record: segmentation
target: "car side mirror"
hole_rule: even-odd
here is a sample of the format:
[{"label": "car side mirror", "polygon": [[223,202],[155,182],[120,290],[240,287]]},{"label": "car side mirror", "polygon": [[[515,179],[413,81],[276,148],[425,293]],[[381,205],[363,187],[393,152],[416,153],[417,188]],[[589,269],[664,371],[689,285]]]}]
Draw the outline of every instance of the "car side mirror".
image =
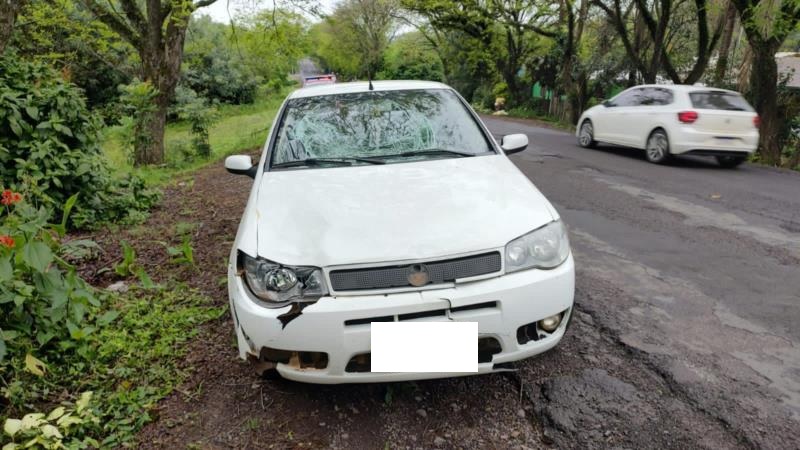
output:
[{"label": "car side mirror", "polygon": [[608,100],[604,100],[602,103],[603,106],[606,107],[612,107],[616,106],[612,101]]},{"label": "car side mirror", "polygon": [[225,161],[225,168],[229,173],[239,175],[246,175],[252,178],[255,178],[258,167],[252,163],[252,158],[248,155],[234,155],[226,157]]},{"label": "car side mirror", "polygon": [[527,135],[523,134],[511,134],[503,137],[501,141],[501,148],[503,149],[504,153],[508,155],[520,152],[526,149],[529,143]]}]

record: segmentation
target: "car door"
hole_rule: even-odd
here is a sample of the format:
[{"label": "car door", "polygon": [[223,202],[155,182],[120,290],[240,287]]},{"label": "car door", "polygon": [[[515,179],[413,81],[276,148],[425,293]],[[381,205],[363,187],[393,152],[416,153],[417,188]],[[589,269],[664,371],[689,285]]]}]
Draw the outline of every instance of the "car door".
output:
[{"label": "car door", "polygon": [[669,104],[672,103],[672,93],[668,89],[657,87],[649,86],[647,87],[637,88],[635,95],[636,100],[630,115],[625,119],[626,125],[621,132],[620,140],[626,145],[638,148],[645,148],[647,138],[653,129],[661,125],[663,113]]},{"label": "car door", "polygon": [[625,91],[608,102],[602,114],[602,121],[595,127],[600,129],[600,133],[597,138],[599,140],[624,145],[630,145],[633,140],[630,136],[632,126],[631,121],[636,119],[635,114],[641,100],[643,93],[642,88],[634,88]]}]

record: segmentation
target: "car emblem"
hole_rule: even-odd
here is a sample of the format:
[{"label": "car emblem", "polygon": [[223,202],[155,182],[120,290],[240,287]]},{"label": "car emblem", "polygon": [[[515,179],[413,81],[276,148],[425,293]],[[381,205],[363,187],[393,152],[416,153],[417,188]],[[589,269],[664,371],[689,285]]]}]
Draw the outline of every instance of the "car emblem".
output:
[{"label": "car emblem", "polygon": [[430,279],[427,267],[423,265],[418,264],[410,266],[410,271],[407,276],[407,279],[410,285],[417,287],[423,286],[429,283]]},{"label": "car emblem", "polygon": [[725,122],[726,124],[730,124],[731,123],[731,119],[726,119]]}]

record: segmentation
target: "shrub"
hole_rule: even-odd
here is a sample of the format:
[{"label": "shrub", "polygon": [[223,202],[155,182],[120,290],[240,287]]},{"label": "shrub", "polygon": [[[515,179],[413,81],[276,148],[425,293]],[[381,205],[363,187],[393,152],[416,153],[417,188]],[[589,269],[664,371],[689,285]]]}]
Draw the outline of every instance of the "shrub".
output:
[{"label": "shrub", "polygon": [[97,226],[100,222],[122,220],[130,216],[141,215],[142,211],[151,205],[155,194],[144,189],[134,191],[126,189],[131,185],[141,187],[140,182],[129,180],[119,183],[112,178],[99,144],[100,119],[88,110],[80,89],[61,78],[57,72],[40,63],[25,61],[9,55],[0,59],[0,179],[10,187],[25,191],[33,202],[46,206],[58,215],[69,196],[79,194],[72,225],[79,227]]},{"label": "shrub", "polygon": [[[207,100],[198,96],[193,90],[186,88],[178,89],[177,104],[172,108],[173,112],[179,119],[187,121],[190,125],[190,130],[192,137],[192,144],[195,154],[202,158],[207,158],[211,155],[212,151],[209,141],[209,128],[217,120],[217,114],[216,109],[212,106],[208,105]],[[191,159],[192,154],[187,160]]]},{"label": "shrub", "polygon": [[75,269],[64,260],[59,238],[65,232],[67,216],[77,197],[70,197],[64,207],[64,218],[60,224],[49,225],[50,213],[45,207],[36,208],[27,202],[21,194],[5,189],[2,195],[2,209],[0,227],[0,368],[4,376],[13,379],[20,368],[35,375],[43,376],[47,366],[37,358],[48,354],[57,360],[72,352],[80,354],[84,349],[82,343],[97,327],[111,320],[112,316],[96,316],[102,301],[92,288],[77,275]]}]

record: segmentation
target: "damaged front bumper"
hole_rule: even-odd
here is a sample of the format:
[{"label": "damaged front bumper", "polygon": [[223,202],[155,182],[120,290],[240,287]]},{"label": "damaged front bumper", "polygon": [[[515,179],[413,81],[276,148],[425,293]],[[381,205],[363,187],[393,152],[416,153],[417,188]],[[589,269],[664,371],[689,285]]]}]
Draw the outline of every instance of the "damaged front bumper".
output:
[{"label": "damaged front bumper", "polygon": [[[565,263],[553,270],[528,270],[440,289],[372,295],[325,297],[301,309],[294,306],[266,308],[255,303],[233,267],[229,267],[229,293],[241,358],[272,362],[282,377],[297,381],[325,384],[399,381],[469,375],[474,373],[369,373],[370,323],[378,321],[454,321],[477,322],[479,330],[479,355],[478,374],[504,370],[503,365],[547,351],[556,345],[563,336],[572,311],[574,292],[574,264],[571,254]],[[535,322],[560,313],[564,314],[560,325],[552,334],[537,329]]]}]

